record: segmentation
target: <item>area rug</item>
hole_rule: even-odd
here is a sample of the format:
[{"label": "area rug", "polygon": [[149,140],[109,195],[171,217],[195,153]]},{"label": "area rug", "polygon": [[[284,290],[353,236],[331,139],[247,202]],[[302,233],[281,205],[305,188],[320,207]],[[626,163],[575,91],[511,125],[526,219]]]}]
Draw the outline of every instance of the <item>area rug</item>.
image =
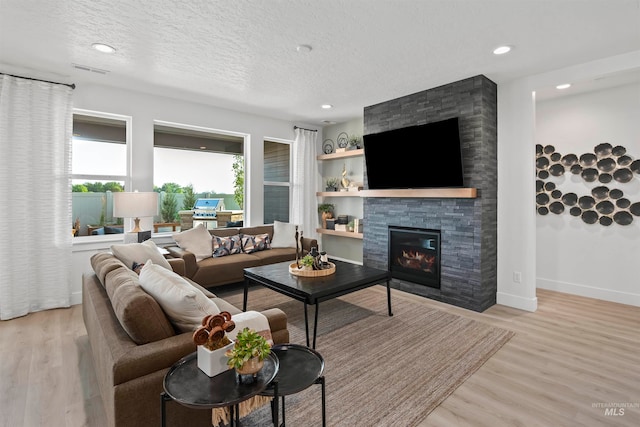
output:
[{"label": "area rug", "polygon": [[[392,318],[387,315],[386,288],[377,286],[321,303],[316,349],[325,359],[326,405],[327,426],[416,426],[511,338],[515,333],[442,311],[402,298],[392,298]],[[266,288],[252,287],[249,292],[248,310],[260,310],[278,306],[287,314],[291,343],[306,344],[303,304]],[[321,390],[319,385],[313,385],[302,392],[286,397],[286,425],[290,427],[322,425],[321,408]],[[243,418],[242,425],[267,425],[271,419],[268,405]],[[242,308],[242,291],[237,289],[217,294],[237,306]],[[314,309],[311,305],[308,316],[312,322]]]}]

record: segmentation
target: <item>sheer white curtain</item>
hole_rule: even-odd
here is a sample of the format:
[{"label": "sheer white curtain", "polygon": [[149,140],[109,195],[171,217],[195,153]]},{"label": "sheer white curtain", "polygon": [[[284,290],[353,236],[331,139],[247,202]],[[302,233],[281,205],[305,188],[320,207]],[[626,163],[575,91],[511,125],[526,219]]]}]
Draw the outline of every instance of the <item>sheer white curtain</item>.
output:
[{"label": "sheer white curtain", "polygon": [[2,199],[0,206],[0,314],[0,321],[47,309],[70,306],[71,297],[69,274],[71,265],[72,221],[70,186],[72,114],[72,89],[68,86],[14,77],[2,74],[0,78],[0,192]]},{"label": "sheer white curtain", "polygon": [[295,138],[293,146],[293,156],[292,205],[290,222],[299,225],[305,237],[317,238],[316,228],[319,226],[319,219],[317,211],[316,194],[320,180],[318,174],[318,169],[316,157],[316,148],[317,132],[299,128],[295,128]]}]

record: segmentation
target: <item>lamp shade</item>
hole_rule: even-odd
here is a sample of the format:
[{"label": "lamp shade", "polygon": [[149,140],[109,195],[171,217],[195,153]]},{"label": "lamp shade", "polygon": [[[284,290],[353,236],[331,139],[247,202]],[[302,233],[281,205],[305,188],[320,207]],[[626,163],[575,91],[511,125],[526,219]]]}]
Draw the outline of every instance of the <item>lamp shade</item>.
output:
[{"label": "lamp shade", "polygon": [[133,231],[139,231],[139,217],[151,217],[158,214],[158,192],[139,192],[117,192],[113,193],[113,217],[136,218],[136,227]]}]

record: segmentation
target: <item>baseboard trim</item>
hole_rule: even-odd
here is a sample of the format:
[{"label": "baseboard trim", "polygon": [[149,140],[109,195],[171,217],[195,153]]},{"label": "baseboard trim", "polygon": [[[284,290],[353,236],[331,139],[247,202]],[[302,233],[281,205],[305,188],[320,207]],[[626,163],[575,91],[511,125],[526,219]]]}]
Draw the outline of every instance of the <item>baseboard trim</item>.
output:
[{"label": "baseboard trim", "polygon": [[497,292],[496,297],[496,303],[502,305],[531,312],[535,312],[537,309],[537,298],[526,298],[521,296],[503,293],[504,292]]},{"label": "baseboard trim", "polygon": [[640,306],[640,294],[636,294],[625,292],[616,291],[609,289],[598,288],[584,285],[558,281],[541,278],[537,278],[536,282],[537,288],[549,290],[602,300],[629,305]]}]

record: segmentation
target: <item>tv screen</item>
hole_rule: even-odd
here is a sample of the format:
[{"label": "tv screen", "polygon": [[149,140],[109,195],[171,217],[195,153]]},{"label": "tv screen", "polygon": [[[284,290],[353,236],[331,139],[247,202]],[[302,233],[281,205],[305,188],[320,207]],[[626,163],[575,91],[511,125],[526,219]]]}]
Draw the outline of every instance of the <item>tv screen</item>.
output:
[{"label": "tv screen", "polygon": [[463,168],[458,123],[458,117],[451,119],[376,133],[363,135],[365,161],[367,174],[368,188],[372,190],[383,189],[411,189],[457,187],[463,187]]}]

